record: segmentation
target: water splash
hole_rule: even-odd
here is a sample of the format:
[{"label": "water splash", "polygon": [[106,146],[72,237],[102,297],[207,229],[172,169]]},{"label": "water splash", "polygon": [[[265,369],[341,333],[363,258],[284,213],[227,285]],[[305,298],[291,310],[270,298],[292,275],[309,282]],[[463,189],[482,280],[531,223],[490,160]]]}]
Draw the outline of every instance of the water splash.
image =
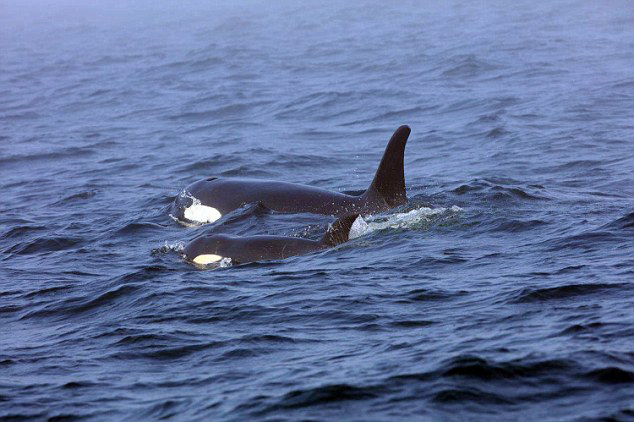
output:
[{"label": "water splash", "polygon": [[433,208],[423,207],[412,210],[408,212],[392,214],[387,216],[368,217],[367,221],[360,216],[356,219],[351,228],[349,238],[352,239],[365,235],[374,231],[381,230],[388,228],[397,229],[408,229],[412,230],[428,224],[440,217],[449,216],[462,212],[463,209],[455,205],[449,208],[439,207],[441,208]]},{"label": "water splash", "polygon": [[221,268],[226,268],[232,266],[232,263],[231,258],[228,257],[221,259],[218,266]]},{"label": "water splash", "polygon": [[185,246],[184,242],[180,241],[174,242],[169,242],[165,241],[163,246],[154,249],[150,252],[153,256],[158,255],[163,255],[174,252],[179,254],[183,253]]}]

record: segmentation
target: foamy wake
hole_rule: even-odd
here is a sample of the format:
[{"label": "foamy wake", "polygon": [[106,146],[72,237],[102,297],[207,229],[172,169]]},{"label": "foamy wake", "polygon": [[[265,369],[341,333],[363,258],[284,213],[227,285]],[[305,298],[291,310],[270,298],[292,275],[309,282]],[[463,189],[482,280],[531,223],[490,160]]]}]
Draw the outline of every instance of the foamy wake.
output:
[{"label": "foamy wake", "polygon": [[163,246],[153,249],[151,253],[154,255],[161,254],[159,255],[167,254],[173,252],[180,254],[183,252],[185,247],[184,242],[180,241],[176,242],[169,242],[165,241]]},{"label": "foamy wake", "polygon": [[449,216],[463,211],[463,209],[455,205],[449,208],[433,208],[423,207],[415,209],[405,213],[400,213],[384,216],[373,217],[371,216],[366,220],[360,216],[356,219],[351,228],[349,236],[350,239],[358,238],[374,231],[388,228],[397,229],[416,229],[430,223],[434,220],[439,217]]},{"label": "foamy wake", "polygon": [[230,257],[225,257],[219,261],[218,266],[220,268],[225,268],[230,267],[232,266],[232,262]]}]

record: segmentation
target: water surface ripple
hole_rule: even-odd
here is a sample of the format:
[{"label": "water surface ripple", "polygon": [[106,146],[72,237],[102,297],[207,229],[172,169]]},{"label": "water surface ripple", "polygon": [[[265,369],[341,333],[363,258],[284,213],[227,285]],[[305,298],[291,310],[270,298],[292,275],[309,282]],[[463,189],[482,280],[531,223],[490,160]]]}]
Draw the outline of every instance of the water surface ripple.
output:
[{"label": "water surface ripple", "polygon": [[[9,420],[567,420],[625,420],[634,418],[634,14],[631,3],[570,1],[517,3],[453,1],[442,3],[407,1],[387,4],[373,0],[345,2],[100,2],[5,1],[0,14],[0,183],[0,420]],[[404,162],[410,204],[368,220],[367,233],[330,251],[284,260],[202,271],[184,263],[177,252],[185,242],[205,232],[318,237],[333,219],[327,216],[274,214],[250,205],[206,227],[184,227],[168,218],[169,204],[188,183],[213,175],[271,178],[357,193],[367,188],[390,133],[402,123],[413,127]]]}]

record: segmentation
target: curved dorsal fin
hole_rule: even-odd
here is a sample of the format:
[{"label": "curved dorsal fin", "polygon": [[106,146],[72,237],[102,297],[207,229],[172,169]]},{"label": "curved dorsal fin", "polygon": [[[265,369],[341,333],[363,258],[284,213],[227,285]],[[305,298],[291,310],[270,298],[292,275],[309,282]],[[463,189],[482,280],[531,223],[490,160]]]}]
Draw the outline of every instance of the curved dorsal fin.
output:
[{"label": "curved dorsal fin", "polygon": [[330,246],[335,246],[345,242],[349,240],[349,233],[352,226],[359,214],[354,214],[350,215],[344,216],[335,221],[329,228],[325,234],[322,240],[324,243]]},{"label": "curved dorsal fin", "polygon": [[408,125],[403,125],[396,130],[389,141],[372,183],[365,193],[366,196],[377,196],[381,198],[391,207],[405,203],[407,199],[406,196],[404,172],[404,150],[411,131]]}]

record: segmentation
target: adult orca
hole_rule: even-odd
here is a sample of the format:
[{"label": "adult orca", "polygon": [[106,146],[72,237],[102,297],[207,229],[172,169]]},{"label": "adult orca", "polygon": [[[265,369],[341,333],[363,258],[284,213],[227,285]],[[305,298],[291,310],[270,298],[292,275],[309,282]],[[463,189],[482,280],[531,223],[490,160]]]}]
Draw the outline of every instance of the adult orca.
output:
[{"label": "adult orca", "polygon": [[389,141],[373,180],[369,187],[362,195],[356,196],[330,191],[321,188],[299,184],[257,179],[211,177],[191,184],[177,197],[172,205],[171,214],[173,218],[185,223],[212,223],[226,214],[246,204],[259,202],[265,207],[271,210],[284,213],[312,213],[339,216],[356,213],[365,215],[385,211],[407,202],[404,173],[404,151],[411,129],[404,124],[396,130]]},{"label": "adult orca", "polygon": [[332,224],[320,240],[312,240],[303,238],[265,235],[243,236],[234,236],[222,234],[204,235],[193,240],[184,249],[185,259],[195,264],[204,265],[219,263],[224,259],[229,258],[232,264],[240,264],[258,261],[283,259],[292,256],[306,254],[329,248],[348,241],[351,228],[359,213],[342,217]]}]

